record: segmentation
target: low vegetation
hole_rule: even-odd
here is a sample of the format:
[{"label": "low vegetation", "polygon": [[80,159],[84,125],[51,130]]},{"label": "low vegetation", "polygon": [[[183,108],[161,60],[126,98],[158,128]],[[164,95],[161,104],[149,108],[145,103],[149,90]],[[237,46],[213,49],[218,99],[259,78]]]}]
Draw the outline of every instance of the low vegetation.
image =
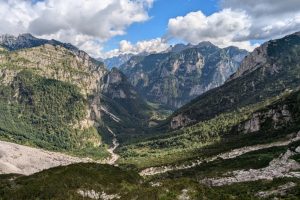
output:
[{"label": "low vegetation", "polygon": [[289,189],[288,194],[283,195],[280,199],[296,199],[300,194],[300,183],[299,179],[291,178],[285,178],[279,179],[240,183],[227,186],[217,187],[211,187],[203,185],[191,178],[167,178],[160,180],[145,181],[136,173],[132,171],[125,171],[119,168],[107,165],[91,164],[75,164],[70,166],[53,168],[30,176],[8,175],[1,175],[0,180],[0,199],[6,200],[23,199],[35,199],[37,196],[40,199],[84,199],[77,191],[93,191],[98,194],[114,195],[123,200],[131,199],[150,200],[156,199],[161,200],[171,200],[178,199],[181,195],[192,199],[213,199],[218,200],[241,199],[250,200],[260,199],[257,195],[258,192],[271,190],[287,183],[292,182],[297,185]]}]

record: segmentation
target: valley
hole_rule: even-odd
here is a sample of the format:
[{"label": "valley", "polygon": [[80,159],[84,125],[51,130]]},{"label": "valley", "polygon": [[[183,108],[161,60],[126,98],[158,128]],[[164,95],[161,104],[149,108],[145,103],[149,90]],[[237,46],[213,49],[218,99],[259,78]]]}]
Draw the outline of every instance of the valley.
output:
[{"label": "valley", "polygon": [[16,37],[3,37],[7,42],[0,43],[3,47],[0,52],[0,199],[33,199],[37,197],[44,199],[180,199],[257,199],[279,197],[283,199],[298,199],[300,183],[300,150],[300,92],[299,88],[300,78],[300,34],[298,32],[279,39],[266,42],[252,52],[248,52],[234,47],[220,48],[209,42],[203,42],[197,45],[183,45],[172,47],[160,53],[133,55],[117,68],[107,69],[104,64],[73,46],[52,40],[42,40],[27,34]]}]

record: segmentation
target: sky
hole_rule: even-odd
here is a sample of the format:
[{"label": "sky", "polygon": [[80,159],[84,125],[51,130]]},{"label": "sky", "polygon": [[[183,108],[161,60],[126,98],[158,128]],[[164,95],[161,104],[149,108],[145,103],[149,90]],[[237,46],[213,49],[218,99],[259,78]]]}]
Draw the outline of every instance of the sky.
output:
[{"label": "sky", "polygon": [[62,0],[0,0],[0,33],[17,35],[23,33],[30,33],[37,37],[58,40],[71,43],[84,50],[92,56],[106,58],[126,53],[157,52],[163,51],[177,43],[186,43],[197,44],[203,41],[209,41],[220,47],[235,46],[251,51],[264,41],[281,37],[300,30],[300,0],[294,0],[193,0]]}]

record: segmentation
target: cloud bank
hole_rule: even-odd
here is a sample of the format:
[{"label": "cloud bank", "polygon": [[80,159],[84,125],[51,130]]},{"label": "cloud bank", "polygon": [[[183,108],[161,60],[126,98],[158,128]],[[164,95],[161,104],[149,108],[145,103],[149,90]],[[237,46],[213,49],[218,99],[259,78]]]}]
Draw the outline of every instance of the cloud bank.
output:
[{"label": "cloud bank", "polygon": [[101,44],[113,37],[124,34],[127,27],[134,23],[145,21],[149,19],[147,11],[153,4],[153,0],[100,0],[51,0],[39,1],[33,4],[31,0],[2,0],[0,3],[0,33],[16,34],[29,32],[37,36],[48,38],[52,38],[66,42],[72,43],[85,50],[92,55],[96,55],[101,53]]},{"label": "cloud bank", "polygon": [[255,40],[264,40],[277,38],[300,30],[300,0],[258,0],[254,1],[244,0],[222,0],[220,3],[221,7],[220,11],[208,16],[204,15],[201,11],[189,13],[186,15],[170,19],[168,25],[168,33],[170,37],[174,37],[194,44],[199,42],[208,40],[222,47],[233,45],[250,50],[251,50],[257,45],[253,45],[248,41]]},{"label": "cloud bank", "polygon": [[131,44],[131,42],[124,40],[122,40],[119,44],[119,48],[108,52],[105,55],[105,57],[110,57],[117,56],[121,54],[136,54],[144,52],[160,52],[165,50],[171,46],[167,43],[167,41],[161,38],[156,38],[156,39],[140,41],[135,44]]}]

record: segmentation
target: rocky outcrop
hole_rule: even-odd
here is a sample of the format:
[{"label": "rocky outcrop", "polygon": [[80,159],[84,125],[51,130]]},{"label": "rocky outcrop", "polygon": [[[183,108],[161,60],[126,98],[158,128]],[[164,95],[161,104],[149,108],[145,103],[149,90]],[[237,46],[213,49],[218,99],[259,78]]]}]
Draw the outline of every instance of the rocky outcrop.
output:
[{"label": "rocky outcrop", "polygon": [[90,94],[96,91],[100,82],[101,77],[106,73],[106,71],[103,65],[94,63],[92,59],[87,54],[83,53],[76,55],[63,47],[46,44],[46,45],[4,54],[0,54],[0,64],[2,67],[0,71],[1,82],[7,84],[11,83],[15,75],[22,70],[26,69],[29,70],[33,70],[41,76],[71,83],[78,86],[82,91],[83,94]]},{"label": "rocky outcrop", "polygon": [[187,117],[188,116],[179,115],[175,117],[174,117],[171,122],[171,128],[173,129],[177,129],[181,127],[183,127],[190,123],[191,123],[192,120]]},{"label": "rocky outcrop", "polygon": [[[24,33],[26,34],[21,34],[17,36],[7,34],[1,35],[0,36],[0,45],[10,51],[14,51],[18,50],[31,48],[46,45],[46,44],[55,46],[59,46],[63,47],[79,57],[83,57],[84,56],[89,57],[86,52],[83,51],[79,49],[73,45],[69,43],[63,43],[59,41],[55,40],[49,40],[37,38],[32,35],[28,33]],[[93,58],[88,58],[90,59],[95,63],[102,63]]]},{"label": "rocky outcrop", "polygon": [[103,200],[107,200],[120,199],[121,197],[117,194],[110,194],[112,195],[106,194],[106,193],[102,191],[103,192],[97,192],[94,190],[85,190],[79,189],[78,188],[77,193],[80,195],[84,198],[94,199],[96,200],[100,199]]},{"label": "rocky outcrop", "polygon": [[268,43],[266,43],[261,46],[255,49],[250,55],[246,56],[244,60],[242,61],[241,65],[237,71],[237,72],[232,75],[228,80],[229,81],[241,76],[245,75],[254,71],[260,67],[265,65],[267,62],[268,55],[267,52],[268,47]]},{"label": "rocky outcrop", "polygon": [[260,169],[240,170],[230,172],[224,175],[228,177],[220,178],[210,178],[202,180],[201,182],[210,185],[214,186],[218,186],[227,185],[240,182],[245,182],[261,180],[273,180],[274,178],[293,177],[300,178],[300,173],[294,172],[292,171],[299,170],[300,168],[300,164],[293,160],[289,158],[297,153],[288,150],[286,153],[275,159],[270,162],[268,167]]},{"label": "rocky outcrop", "polygon": [[208,42],[204,42],[197,45],[177,45],[167,51],[161,53],[153,54],[146,56],[134,56],[127,62],[120,67],[130,81],[137,89],[142,96],[149,101],[162,104],[172,109],[178,108],[197,96],[211,89],[219,86],[223,84],[227,78],[237,70],[241,61],[248,53],[235,47],[230,47],[223,49],[221,49]]},{"label": "rocky outcrop", "polygon": [[113,99],[124,99],[128,98],[135,99],[137,98],[137,93],[131,85],[127,82],[127,78],[120,71],[115,68],[108,73],[107,73],[105,77],[103,77],[103,82],[101,86],[101,92],[107,96],[111,97]]},{"label": "rocky outcrop", "polygon": [[118,68],[123,64],[127,62],[132,56],[135,56],[132,54],[120,54],[122,55],[111,57],[112,58],[100,59],[97,60],[103,61],[107,68],[110,69],[114,68]]},{"label": "rocky outcrop", "polygon": [[[268,126],[268,128],[277,129],[281,128],[293,120],[291,112],[289,109],[287,105],[282,105],[278,107],[277,108],[273,108],[264,112],[257,112],[253,114],[252,115],[251,119],[248,120],[239,125],[238,130],[246,134],[255,132],[260,131],[262,126]],[[268,125],[265,124],[268,123]]]}]

